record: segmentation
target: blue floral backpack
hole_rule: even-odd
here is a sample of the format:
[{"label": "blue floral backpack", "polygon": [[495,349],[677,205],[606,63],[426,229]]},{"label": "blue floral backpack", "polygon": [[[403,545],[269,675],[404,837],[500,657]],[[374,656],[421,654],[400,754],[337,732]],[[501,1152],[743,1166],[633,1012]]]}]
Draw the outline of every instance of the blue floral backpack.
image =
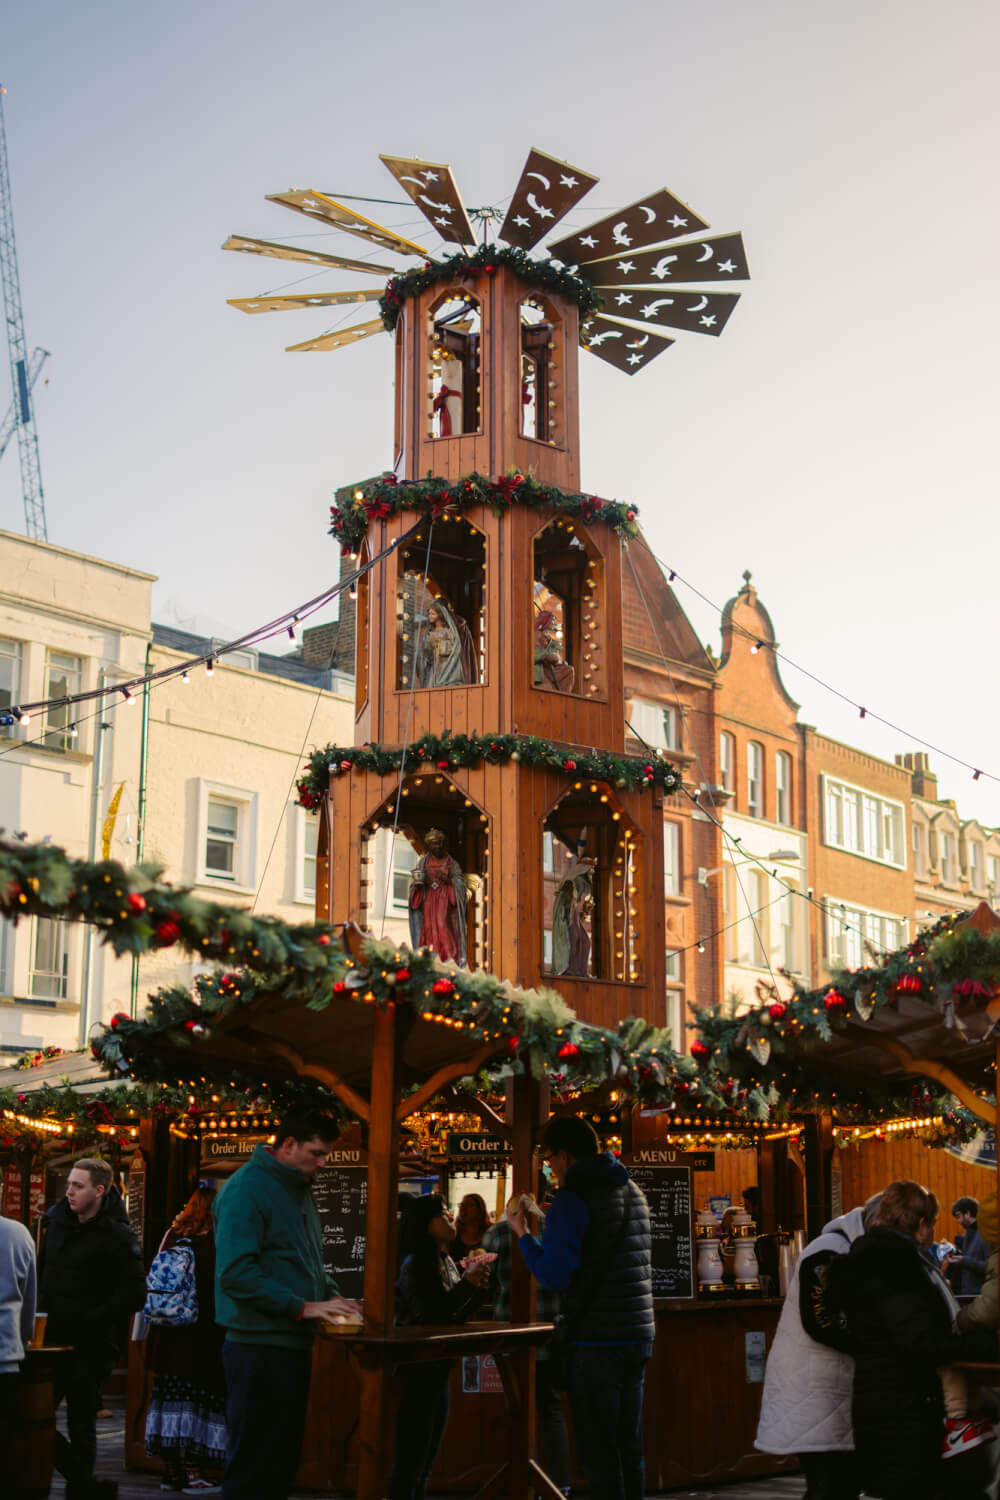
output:
[{"label": "blue floral backpack", "polygon": [[143,1313],[148,1322],[155,1325],[183,1326],[195,1323],[198,1317],[194,1251],[189,1239],[180,1239],[172,1247],[160,1249],[152,1261],[147,1277],[147,1295]]}]

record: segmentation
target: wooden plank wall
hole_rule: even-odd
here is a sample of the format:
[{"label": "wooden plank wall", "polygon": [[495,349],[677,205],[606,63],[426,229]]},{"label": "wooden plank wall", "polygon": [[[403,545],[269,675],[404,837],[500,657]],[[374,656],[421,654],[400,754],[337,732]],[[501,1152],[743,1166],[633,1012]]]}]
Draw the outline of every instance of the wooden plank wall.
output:
[{"label": "wooden plank wall", "polygon": [[996,1169],[965,1163],[945,1150],[927,1146],[918,1140],[897,1138],[881,1142],[871,1139],[839,1151],[838,1157],[842,1178],[842,1202],[845,1209],[861,1204],[893,1180],[914,1179],[936,1194],[941,1204],[941,1215],[938,1222],[937,1237],[950,1239],[955,1225],[950,1214],[951,1205],[960,1196],[984,1197],[996,1189]]}]

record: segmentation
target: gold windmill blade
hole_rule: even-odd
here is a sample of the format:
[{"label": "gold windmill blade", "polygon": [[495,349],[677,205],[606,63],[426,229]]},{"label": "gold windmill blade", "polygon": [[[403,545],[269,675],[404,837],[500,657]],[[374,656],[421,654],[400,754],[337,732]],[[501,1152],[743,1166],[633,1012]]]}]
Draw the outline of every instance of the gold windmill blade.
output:
[{"label": "gold windmill blade", "polygon": [[332,351],[352,344],[385,330],[381,318],[372,321],[337,330],[303,342],[286,347],[286,352],[315,352]]},{"label": "gold windmill blade", "polygon": [[395,268],[346,258],[323,252],[310,250],[240,235],[231,235],[223,245],[223,249],[337,268],[381,277],[395,275]]},{"label": "gold windmill blade", "polygon": [[548,246],[549,253],[566,263],[580,264],[614,255],[620,251],[650,246],[697,233],[709,227],[708,223],[684,203],[664,188]]},{"label": "gold windmill blade", "polygon": [[475,245],[476,237],[450,166],[446,164],[396,157],[380,153],[380,158],[401,188],[406,193],[443,240],[460,246]]},{"label": "gold windmill blade", "polygon": [[627,374],[634,375],[677,341],[656,329],[634,329],[599,314],[588,321],[580,336],[580,343],[583,348]]},{"label": "gold windmill blade", "polygon": [[315,190],[290,190],[283,193],[265,195],[269,201],[276,202],[328,225],[358,236],[385,249],[407,256],[426,257],[428,252],[422,247],[402,237],[322,193]]},{"label": "gold windmill blade", "polygon": [[274,296],[263,295],[258,297],[227,299],[227,304],[247,314],[293,310],[354,303],[364,303],[378,300],[383,294],[380,288],[333,292],[289,294]]},{"label": "gold windmill blade", "polygon": [[510,244],[525,250],[530,249],[589,192],[599,179],[579,169],[537,150],[531,149],[498,234]]}]

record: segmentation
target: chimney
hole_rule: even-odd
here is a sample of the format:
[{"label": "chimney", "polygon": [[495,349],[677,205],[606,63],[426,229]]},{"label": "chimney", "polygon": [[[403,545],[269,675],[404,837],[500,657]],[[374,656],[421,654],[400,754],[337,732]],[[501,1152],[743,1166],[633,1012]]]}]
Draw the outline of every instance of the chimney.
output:
[{"label": "chimney", "polygon": [[937,775],[930,770],[928,756],[925,751],[896,754],[895,759],[896,764],[911,772],[913,795],[934,802],[939,801]]},{"label": "chimney", "polygon": [[[302,635],[302,659],[308,665],[352,676],[355,670],[356,601],[350,598],[348,590],[344,589],[339,595],[339,620],[320,626],[304,629]],[[355,571],[357,564],[346,552],[341,555],[340,576],[342,580]]]}]

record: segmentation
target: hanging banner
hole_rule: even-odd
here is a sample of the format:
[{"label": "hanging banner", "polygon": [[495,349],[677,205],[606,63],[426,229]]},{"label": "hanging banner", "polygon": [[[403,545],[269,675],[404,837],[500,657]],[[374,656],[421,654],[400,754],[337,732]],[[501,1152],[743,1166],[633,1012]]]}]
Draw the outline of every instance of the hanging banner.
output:
[{"label": "hanging banner", "polygon": [[984,1130],[976,1134],[968,1143],[949,1145],[944,1148],[952,1155],[969,1164],[982,1167],[995,1172],[997,1167],[997,1144],[996,1135],[993,1130]]}]

